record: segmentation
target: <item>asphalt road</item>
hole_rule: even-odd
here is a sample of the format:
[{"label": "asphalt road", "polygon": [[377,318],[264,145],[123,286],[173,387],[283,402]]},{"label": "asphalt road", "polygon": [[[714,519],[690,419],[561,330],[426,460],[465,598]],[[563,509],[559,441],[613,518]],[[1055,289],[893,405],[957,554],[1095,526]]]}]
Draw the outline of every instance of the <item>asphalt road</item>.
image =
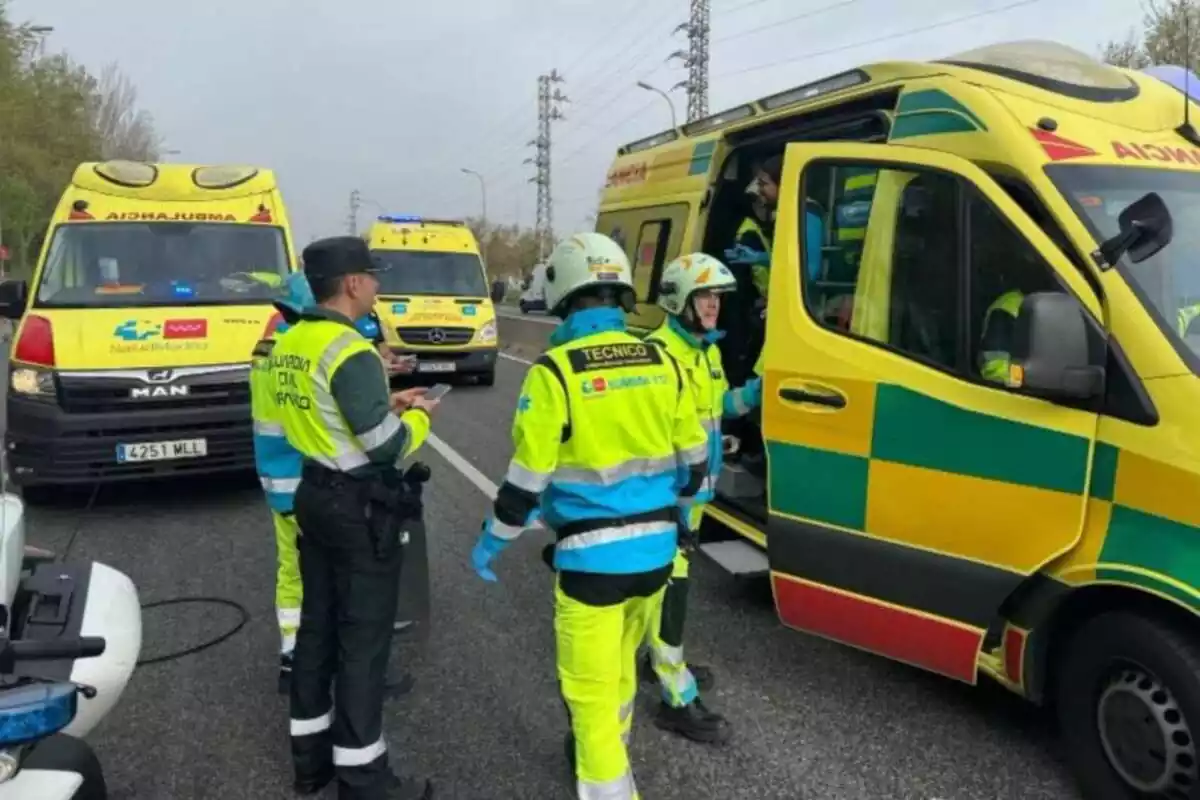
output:
[{"label": "asphalt road", "polygon": [[[737,584],[705,563],[693,567],[693,600],[688,645],[692,656],[715,667],[719,684],[708,700],[737,726],[735,742],[716,751],[663,735],[649,721],[655,695],[644,692],[634,738],[635,773],[645,800],[723,798],[912,798],[949,800],[1076,797],[1045,716],[995,688],[969,689],[857,651],[785,630],[777,622],[762,584]],[[257,488],[245,479],[103,489],[85,514],[86,493],[64,496],[59,507],[29,510],[30,543],[56,549],[78,532],[71,558],[102,560],[131,575],[145,602],[185,594],[232,598],[248,607],[253,619],[239,635],[212,649],[177,661],[139,668],[119,706],[90,737],[105,766],[113,800],[185,798],[291,798],[285,699],[274,694],[277,640],[273,609],[273,546],[269,517]],[[435,469],[426,501],[435,612],[433,633],[424,648],[398,647],[396,654],[418,678],[415,693],[387,706],[387,736],[398,767],[434,776],[438,797],[456,800],[570,800],[560,748],[565,721],[553,674],[551,577],[538,556],[547,533],[532,530],[498,560],[499,584],[483,584],[468,567],[468,554],[490,502],[480,485],[500,481],[510,452],[509,425],[525,364],[504,358],[494,388],[458,387],[444,400],[435,423],[437,440],[421,456]],[[237,620],[232,612],[203,605],[146,610],[144,657],[200,642]],[[501,337],[519,359],[534,356],[550,327],[505,317]]]}]

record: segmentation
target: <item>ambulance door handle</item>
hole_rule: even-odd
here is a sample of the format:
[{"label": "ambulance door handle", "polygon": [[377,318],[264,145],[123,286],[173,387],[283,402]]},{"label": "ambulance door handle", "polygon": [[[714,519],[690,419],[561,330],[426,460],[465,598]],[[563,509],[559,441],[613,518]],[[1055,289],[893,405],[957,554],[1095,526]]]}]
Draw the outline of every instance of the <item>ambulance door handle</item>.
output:
[{"label": "ambulance door handle", "polygon": [[839,394],[832,394],[816,393],[794,388],[781,388],[778,393],[781,398],[790,402],[814,404],[836,409],[840,409],[846,407],[846,398]]}]

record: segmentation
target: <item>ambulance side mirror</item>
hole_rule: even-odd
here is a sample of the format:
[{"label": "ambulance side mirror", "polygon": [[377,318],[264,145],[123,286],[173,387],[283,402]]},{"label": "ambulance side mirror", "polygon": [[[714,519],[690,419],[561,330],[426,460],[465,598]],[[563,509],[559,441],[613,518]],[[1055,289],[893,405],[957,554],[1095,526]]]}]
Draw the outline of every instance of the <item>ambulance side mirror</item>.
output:
[{"label": "ambulance side mirror", "polygon": [[27,302],[28,284],[25,280],[8,279],[0,282],[0,318],[18,320],[23,316]]},{"label": "ambulance side mirror", "polygon": [[1118,217],[1119,233],[1101,244],[1098,250],[1105,265],[1114,266],[1124,254],[1134,263],[1139,263],[1150,258],[1170,243],[1173,237],[1173,221],[1169,210],[1160,196],[1154,192],[1149,192],[1122,210]]},{"label": "ambulance side mirror", "polygon": [[1105,388],[1105,353],[1106,343],[1102,334],[1090,321],[1084,309],[1075,298],[1065,292],[1042,292],[1026,296],[1019,311],[1010,355],[1012,366],[1009,384],[1021,390],[1050,399],[1088,400],[1102,395]]}]

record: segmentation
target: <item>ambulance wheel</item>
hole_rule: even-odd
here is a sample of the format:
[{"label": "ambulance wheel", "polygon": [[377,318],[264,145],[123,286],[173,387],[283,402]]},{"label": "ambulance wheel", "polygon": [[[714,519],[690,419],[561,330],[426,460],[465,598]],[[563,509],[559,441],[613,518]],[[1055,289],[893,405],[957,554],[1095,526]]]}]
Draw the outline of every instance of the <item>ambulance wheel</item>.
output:
[{"label": "ambulance wheel", "polygon": [[494,385],[496,374],[494,369],[492,369],[479,375],[477,381],[480,386],[485,386],[489,387]]},{"label": "ambulance wheel", "polygon": [[1092,800],[1183,800],[1200,797],[1200,757],[1196,738],[1200,733],[1200,641],[1159,620],[1126,611],[1103,614],[1084,624],[1069,641],[1056,676],[1057,709],[1068,758],[1084,796]]}]

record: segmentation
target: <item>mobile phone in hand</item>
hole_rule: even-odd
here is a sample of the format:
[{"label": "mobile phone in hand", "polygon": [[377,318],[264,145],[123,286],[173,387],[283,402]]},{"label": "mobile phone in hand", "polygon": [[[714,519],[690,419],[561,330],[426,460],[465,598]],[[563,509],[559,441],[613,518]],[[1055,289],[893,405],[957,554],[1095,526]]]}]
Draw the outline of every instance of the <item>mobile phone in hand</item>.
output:
[{"label": "mobile phone in hand", "polygon": [[436,384],[420,397],[426,400],[439,400],[451,390],[451,386],[444,384]]}]

